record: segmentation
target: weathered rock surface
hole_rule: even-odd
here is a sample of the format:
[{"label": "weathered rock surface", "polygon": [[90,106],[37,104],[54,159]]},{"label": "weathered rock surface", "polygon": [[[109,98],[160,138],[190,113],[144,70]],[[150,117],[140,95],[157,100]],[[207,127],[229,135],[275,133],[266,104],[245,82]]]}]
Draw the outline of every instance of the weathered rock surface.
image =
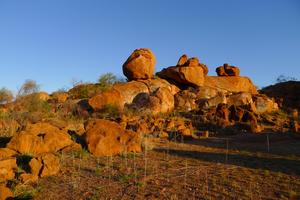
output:
[{"label": "weathered rock surface", "polygon": [[240,71],[238,67],[232,66],[230,66],[230,65],[226,63],[222,66],[220,66],[216,68],[217,75],[220,76],[238,76],[240,75]]},{"label": "weathered rock surface", "polygon": [[66,92],[56,92],[52,94],[51,95],[51,96],[49,100],[50,101],[56,103],[62,103],[66,102],[69,96],[70,95]]},{"label": "weathered rock surface", "polygon": [[257,94],[257,90],[255,86],[253,84],[251,80],[247,77],[240,77],[232,76],[228,77],[218,76],[207,76],[206,75],[205,80],[203,85],[206,87],[209,87],[220,90],[232,92],[247,92],[251,94]]},{"label": "weathered rock surface", "polygon": [[256,95],[253,97],[254,101],[254,112],[257,114],[269,113],[274,111],[278,110],[278,106],[276,102],[272,99],[269,98],[265,95]]},{"label": "weathered rock surface", "polygon": [[22,131],[18,134],[13,137],[7,145],[7,148],[11,149],[18,152],[18,153],[31,155],[35,155],[52,152],[56,152],[74,144],[69,135],[58,128],[47,123],[40,122],[35,124],[29,124],[24,131]]},{"label": "weathered rock surface", "polygon": [[119,110],[123,110],[124,106],[124,102],[125,102],[123,97],[120,93],[120,92],[114,89],[110,89],[112,90],[105,91],[89,99],[88,104],[95,110],[93,111],[98,111],[103,109],[108,106],[113,106],[119,109]]},{"label": "weathered rock surface", "polygon": [[152,94],[142,93],[136,97],[133,101],[133,102],[129,107],[140,112],[147,113],[155,114],[162,113],[170,112],[174,110],[174,97],[171,92],[168,88],[162,87],[164,88],[159,88],[154,92]]},{"label": "weathered rock surface", "polygon": [[[117,91],[121,94],[123,100],[122,104],[131,104],[133,100],[138,94],[143,93],[149,93],[149,91],[147,85],[142,82],[134,81],[130,81],[130,82],[118,84],[116,84],[111,88]],[[148,80],[151,81],[153,80]]]},{"label": "weathered rock surface", "polygon": [[165,79],[179,86],[194,86],[192,87],[202,86],[204,83],[204,78],[205,74],[204,73],[203,68],[202,68],[198,66],[174,66],[166,68],[156,74],[160,77],[160,78]]},{"label": "weathered rock surface", "polygon": [[141,49],[136,49],[129,57],[123,65],[123,72],[129,81],[130,80],[149,79],[153,77],[155,68],[156,60],[155,56],[151,50],[146,48],[139,48]]},{"label": "weathered rock surface", "polygon": [[89,151],[96,156],[107,156],[119,154],[123,152],[141,152],[141,140],[139,134],[132,131],[122,129],[117,123],[111,121],[100,119],[95,119],[89,121],[86,125],[86,132],[85,137],[88,148]]},{"label": "weathered rock surface", "polygon": [[149,93],[153,93],[154,92],[159,88],[168,88],[172,94],[173,96],[181,90],[176,86],[163,79],[159,78],[154,78],[156,79],[140,80],[138,81],[144,83],[148,87]]}]

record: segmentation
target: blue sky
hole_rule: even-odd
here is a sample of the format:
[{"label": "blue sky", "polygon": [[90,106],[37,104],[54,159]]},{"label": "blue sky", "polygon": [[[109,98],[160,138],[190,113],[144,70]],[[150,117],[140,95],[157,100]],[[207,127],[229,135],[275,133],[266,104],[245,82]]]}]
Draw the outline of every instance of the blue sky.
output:
[{"label": "blue sky", "polygon": [[240,67],[242,75],[251,77],[254,83],[260,87],[272,84],[277,77],[282,74],[300,79],[300,1],[290,0],[183,0],[89,0],[0,0],[0,66],[1,72],[0,87],[6,87],[14,91],[27,79],[34,79],[41,85],[41,89],[50,92],[65,87],[70,87],[73,79],[91,82],[95,82],[100,74],[112,72],[121,77],[122,73],[122,65],[133,50],[142,47],[151,48],[157,57],[156,71],[175,64],[180,56],[185,53],[191,56],[196,56],[204,63],[208,65],[210,75],[215,75],[215,68],[226,62]]}]

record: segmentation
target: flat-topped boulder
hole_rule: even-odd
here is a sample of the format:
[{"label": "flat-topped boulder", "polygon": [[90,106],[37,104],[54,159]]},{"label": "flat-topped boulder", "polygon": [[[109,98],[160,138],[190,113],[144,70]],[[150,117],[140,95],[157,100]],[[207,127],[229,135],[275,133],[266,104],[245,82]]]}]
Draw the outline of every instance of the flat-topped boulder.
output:
[{"label": "flat-topped boulder", "polygon": [[204,86],[213,88],[224,91],[233,92],[247,92],[252,94],[256,94],[258,93],[256,88],[254,84],[252,83],[251,79],[247,77],[229,76],[206,76],[204,79]]}]

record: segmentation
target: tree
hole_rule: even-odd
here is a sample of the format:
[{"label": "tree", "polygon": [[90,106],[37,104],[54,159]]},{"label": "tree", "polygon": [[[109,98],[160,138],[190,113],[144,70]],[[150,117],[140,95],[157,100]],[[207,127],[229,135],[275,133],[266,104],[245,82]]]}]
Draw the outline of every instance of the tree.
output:
[{"label": "tree", "polygon": [[297,78],[293,77],[285,76],[286,75],[281,75],[276,79],[276,83],[278,83],[290,81],[297,81]]},{"label": "tree", "polygon": [[0,104],[4,104],[12,102],[13,98],[13,96],[12,92],[4,87],[0,89]]},{"label": "tree", "polygon": [[26,80],[19,90],[18,92],[18,96],[24,96],[35,93],[39,91],[39,86],[36,82],[36,81],[28,79],[29,80]]},{"label": "tree", "polygon": [[117,77],[112,73],[107,73],[102,75],[98,78],[98,82],[102,87],[106,87],[113,84],[117,82]]}]

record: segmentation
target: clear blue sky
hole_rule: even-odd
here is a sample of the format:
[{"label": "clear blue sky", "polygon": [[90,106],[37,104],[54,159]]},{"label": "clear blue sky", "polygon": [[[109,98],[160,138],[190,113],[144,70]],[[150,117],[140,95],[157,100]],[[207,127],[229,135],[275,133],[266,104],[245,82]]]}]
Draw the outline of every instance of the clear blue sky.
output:
[{"label": "clear blue sky", "polygon": [[273,83],[276,78],[282,74],[300,79],[300,1],[295,0],[195,0],[53,0],[0,0],[0,87],[4,86],[12,90],[16,91],[26,79],[36,80],[41,85],[41,89],[50,92],[63,87],[71,87],[71,79],[95,82],[98,76],[109,71],[122,76],[122,65],[133,50],[142,47],[151,48],[157,57],[156,71],[175,64],[180,56],[185,53],[191,56],[196,56],[209,67],[209,75],[215,75],[215,68],[226,62],[240,67],[242,75],[251,77],[254,83],[259,86],[265,86]]}]

